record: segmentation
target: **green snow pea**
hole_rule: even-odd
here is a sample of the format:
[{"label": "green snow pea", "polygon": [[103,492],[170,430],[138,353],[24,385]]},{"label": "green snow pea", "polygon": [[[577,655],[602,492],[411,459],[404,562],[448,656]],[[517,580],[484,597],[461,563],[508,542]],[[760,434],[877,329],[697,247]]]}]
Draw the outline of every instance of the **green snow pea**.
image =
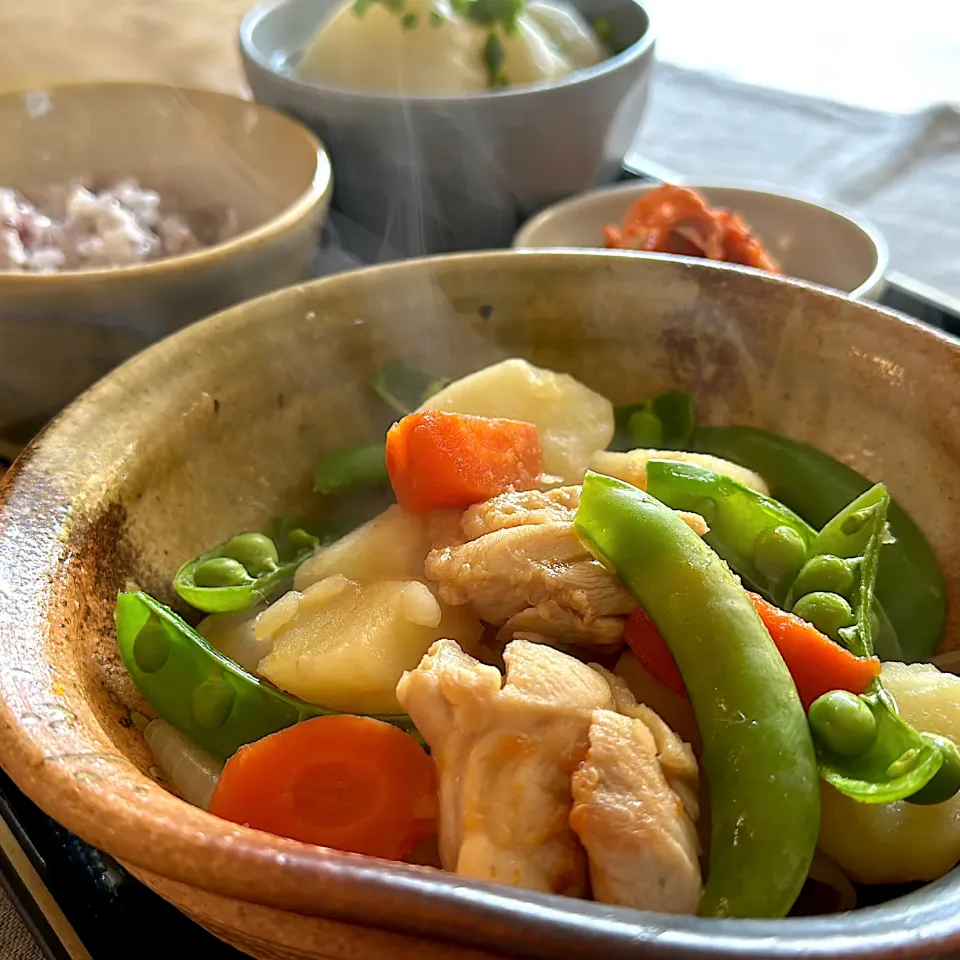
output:
[{"label": "green snow pea", "polygon": [[654,497],[673,509],[692,511],[703,516],[710,528],[705,541],[755,590],[779,606],[783,605],[790,587],[805,561],[816,533],[805,521],[781,504],[726,476],[693,464],[663,460],[650,460],[647,465],[647,491]]},{"label": "green snow pea", "polygon": [[450,379],[442,378],[400,362],[394,362],[381,369],[371,380],[370,384],[373,390],[401,417],[418,410],[423,403],[450,383]]},{"label": "green snow pea", "polygon": [[[135,685],[161,718],[217,758],[225,761],[240,747],[305,719],[337,712],[296,699],[255,678],[212,647],[177,614],[144,592],[120,593],[114,613],[121,657]],[[416,730],[407,716],[379,717],[411,733]]]},{"label": "green snow pea", "polygon": [[372,443],[351,445],[340,448],[322,456],[315,467],[313,491],[324,494],[335,494],[360,487],[379,486],[386,486],[389,482],[385,456],[385,441]]},{"label": "green snow pea", "polygon": [[[815,589],[817,576],[823,579],[825,569],[832,568],[835,572],[838,586],[847,586],[841,572],[843,565],[855,584],[842,591],[827,589],[852,603],[856,615],[858,610],[872,610],[873,616],[863,618],[863,626],[853,625],[848,632],[841,631],[839,641],[858,656],[878,655],[885,660],[903,660],[901,644],[876,596],[876,587],[881,547],[885,563],[893,544],[887,521],[891,500],[885,486],[877,484],[848,504],[826,524],[810,545],[809,559],[799,573],[786,599],[786,609],[793,609],[807,595],[819,592]],[[879,509],[884,521],[876,521],[875,513]],[[866,630],[870,636],[859,636]],[[875,521],[881,524],[875,530]]]},{"label": "green snow pea", "polygon": [[615,406],[614,410],[615,420],[615,435],[609,449],[616,451],[626,451],[639,448],[652,449],[684,449],[694,427],[694,408],[691,395],[687,391],[673,390],[639,403]]},{"label": "green snow pea", "polygon": [[[810,714],[821,776],[837,790],[863,803],[889,803],[921,795],[917,802],[926,803],[931,796],[952,796],[960,787],[960,763],[954,763],[956,749],[952,744],[916,730],[900,716],[895,702],[879,680],[858,700],[871,712],[876,733],[862,751],[836,750],[848,722],[859,731],[863,718],[849,713],[846,718],[835,709],[831,718],[827,697],[837,706],[840,699],[829,693],[811,705]],[[854,585],[850,598],[855,623],[839,627],[837,639],[857,656],[874,655],[874,596],[881,551],[889,549],[890,536],[886,518],[891,499],[885,487],[879,483],[844,508],[824,526],[811,546],[811,554],[853,560]],[[832,723],[826,736],[825,717],[830,717]],[[798,599],[798,605],[814,593]]]},{"label": "green snow pea", "polygon": [[[690,438],[689,449],[728,459],[756,471],[766,480],[774,497],[819,529],[850,502],[871,487],[870,481],[846,465],[809,446],[759,429],[736,427],[696,427]],[[927,661],[937,647],[943,631],[946,612],[946,592],[942,574],[934,554],[916,524],[894,501],[890,503],[888,520],[895,543],[886,549],[876,588],[877,597],[902,648],[902,658],[907,662]]]},{"label": "green snow pea", "polygon": [[657,626],[675,658],[690,697],[703,742],[702,762],[709,783],[712,830],[707,880],[700,907],[701,915],[723,917],[781,917],[789,911],[805,880],[817,841],[820,805],[816,761],[809,727],[791,676],[743,588],[720,557],[671,510],[642,490],[615,479],[587,472],[576,519],[576,531],[598,559],[616,572]]},{"label": "green snow pea", "polygon": [[[876,733],[867,749],[852,756],[829,748],[827,739],[814,727],[820,773],[823,779],[839,791],[862,803],[885,804],[909,798],[928,785],[944,764],[944,754],[933,737],[918,732],[899,715],[896,704],[890,694],[877,684],[874,690],[857,698],[869,711],[873,719]],[[821,712],[821,698],[810,706],[811,717]],[[844,727],[844,720],[837,723],[838,730]]]},{"label": "green snow pea", "polygon": [[[318,461],[314,475],[314,491],[326,495],[340,493],[360,487],[387,486],[389,481],[385,458],[385,441],[370,443],[349,445],[324,455]],[[409,366],[400,361],[387,365],[371,379],[370,386],[401,418],[417,409],[428,399],[451,381]]]},{"label": "green snow pea", "polygon": [[289,586],[297,568],[322,543],[329,543],[343,535],[350,528],[342,523],[313,524],[291,518],[280,518],[269,525],[267,533],[249,532],[236,535],[184,564],[174,577],[173,585],[179,595],[198,610],[209,613],[233,612],[248,608]]}]

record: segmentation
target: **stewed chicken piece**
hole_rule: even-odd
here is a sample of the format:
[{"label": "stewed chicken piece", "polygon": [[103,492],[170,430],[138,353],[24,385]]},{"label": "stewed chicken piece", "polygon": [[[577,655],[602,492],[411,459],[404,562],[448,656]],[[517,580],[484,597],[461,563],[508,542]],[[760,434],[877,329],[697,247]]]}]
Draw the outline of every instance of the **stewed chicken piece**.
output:
[{"label": "stewed chicken piece", "polygon": [[440,858],[444,867],[461,875],[547,892],[581,896],[591,885],[596,900],[654,910],[689,914],[696,909],[700,894],[699,848],[694,823],[697,817],[697,765],[689,746],[681,742],[654,712],[636,702],[621,679],[547,646],[516,639],[505,649],[506,676],[464,654],[453,640],[438,640],[416,669],[404,675],[396,694],[429,744],[438,766],[440,783]]},{"label": "stewed chicken piece", "polygon": [[466,655],[453,640],[436,641],[416,669],[404,675],[397,688],[397,697],[424,736],[438,765],[440,788],[439,848],[442,866],[461,875],[541,891],[584,897],[589,889],[586,856],[568,821],[571,805],[571,777],[586,752],[588,731],[594,710],[613,710],[614,702],[607,680],[588,666],[547,646],[516,639],[505,649],[506,676]]},{"label": "stewed chicken piece", "polygon": [[699,812],[697,797],[698,768],[690,746],[683,743],[651,709],[637,703],[620,679],[604,671],[612,686],[618,712],[596,709],[590,723],[588,752],[572,778],[573,805],[569,822],[587,850],[594,900],[646,910],[676,913],[695,913],[701,896],[700,850],[695,824]]},{"label": "stewed chicken piece", "polygon": [[[465,510],[457,528],[447,517],[425,562],[426,577],[437,585],[439,597],[450,605],[471,604],[484,621],[501,627],[500,636],[503,643],[515,637],[560,646],[615,650],[622,644],[625,617],[637,603],[614,574],[592,557],[573,529],[581,488],[574,486],[550,490],[507,493]],[[701,535],[708,529],[700,516],[684,513],[684,519]]]}]

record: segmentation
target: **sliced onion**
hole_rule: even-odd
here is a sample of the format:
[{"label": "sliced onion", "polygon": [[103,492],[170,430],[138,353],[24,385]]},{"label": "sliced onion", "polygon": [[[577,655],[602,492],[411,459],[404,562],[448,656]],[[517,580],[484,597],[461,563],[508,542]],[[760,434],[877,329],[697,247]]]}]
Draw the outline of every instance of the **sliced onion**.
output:
[{"label": "sliced onion", "polygon": [[817,915],[843,912],[856,909],[856,892],[851,882],[834,861],[817,848],[814,856],[803,891],[791,915]]},{"label": "sliced onion", "polygon": [[144,738],[164,774],[175,786],[183,798],[188,802],[204,809],[208,809],[223,766],[219,761],[185,737],[164,721],[158,719],[149,723],[144,732]]}]

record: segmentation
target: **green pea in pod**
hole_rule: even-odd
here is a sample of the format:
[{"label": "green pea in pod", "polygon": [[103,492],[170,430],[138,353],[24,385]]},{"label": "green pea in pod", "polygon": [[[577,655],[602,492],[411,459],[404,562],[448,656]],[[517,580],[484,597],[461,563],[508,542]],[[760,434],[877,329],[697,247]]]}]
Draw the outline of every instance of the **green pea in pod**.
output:
[{"label": "green pea in pod", "polygon": [[347,532],[349,526],[343,523],[312,524],[290,518],[281,518],[271,523],[267,533],[247,532],[236,535],[183,565],[174,577],[174,588],[183,599],[197,609],[207,613],[234,612],[249,608],[290,586],[297,568],[319,545],[332,542]]},{"label": "green pea in pod", "polygon": [[[834,594],[836,611],[839,617],[839,599],[850,603],[854,612],[854,624],[838,623],[838,635],[833,638],[859,656],[879,655],[881,659],[898,660],[902,658],[900,644],[876,596],[876,587],[881,549],[893,544],[886,518],[891,501],[885,485],[877,484],[851,502],[826,524],[810,545],[809,557],[789,590],[785,606],[807,619],[797,605],[811,595],[821,594],[819,605],[826,611],[825,595]],[[830,629],[821,631],[831,635]]]},{"label": "green pea in pod", "polygon": [[[940,802],[960,790],[960,759],[952,742],[917,731],[900,716],[896,703],[878,679],[865,694],[853,699],[836,691],[824,695],[811,705],[808,715],[816,746],[820,775],[837,790],[862,803],[884,804],[915,797],[918,803]],[[831,635],[858,656],[868,657],[874,654],[875,587],[881,551],[890,540],[886,517],[890,499],[886,488],[880,483],[852,502],[825,526],[810,548],[816,556],[856,561],[844,568],[854,576],[849,605],[837,594],[814,591],[799,598],[793,608],[796,613],[831,619],[834,630],[824,623]],[[847,582],[838,565],[832,562],[811,571],[802,570],[790,592],[791,598],[808,586],[825,585],[822,576],[829,566],[837,577],[836,585]],[[836,617],[852,610],[853,623],[841,622]],[[874,731],[872,737],[863,735],[867,727]]]},{"label": "green pea in pod", "polygon": [[705,540],[751,587],[777,605],[782,607],[792,582],[803,565],[816,533],[807,523],[783,505],[727,476],[694,464],[664,460],[650,460],[647,465],[647,492],[673,509],[696,512],[703,516],[710,528]]},{"label": "green pea in pod", "polygon": [[687,391],[672,390],[639,403],[620,405],[614,408],[615,422],[615,434],[609,448],[615,451],[627,451],[638,448],[655,449],[684,449],[694,428],[695,416],[692,397]]},{"label": "green pea in pod", "polygon": [[[219,760],[226,760],[242,746],[306,719],[338,712],[294,698],[249,674],[210,645],[177,614],[144,592],[120,593],[115,611],[118,646],[125,665],[136,687],[161,718]],[[417,733],[410,719],[406,715],[378,717],[412,733]]]},{"label": "green pea in pod", "polygon": [[[725,458],[756,471],[769,483],[771,495],[819,529],[855,498],[871,488],[871,481],[845,464],[808,445],[754,427],[705,427],[696,427],[690,438],[688,449]],[[884,562],[877,581],[876,596],[890,622],[889,634],[898,638],[903,652],[888,657],[881,643],[884,631],[877,637],[877,653],[883,658],[919,662],[929,659],[942,637],[946,613],[946,589],[938,561],[915,521],[894,501],[890,502],[888,519],[895,541],[884,553]]]}]

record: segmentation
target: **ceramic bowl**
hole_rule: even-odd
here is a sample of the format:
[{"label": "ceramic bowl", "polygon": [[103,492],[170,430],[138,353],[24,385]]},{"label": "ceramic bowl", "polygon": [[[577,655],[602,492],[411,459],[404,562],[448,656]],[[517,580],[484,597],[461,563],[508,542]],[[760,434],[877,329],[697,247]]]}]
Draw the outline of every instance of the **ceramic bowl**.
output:
[{"label": "ceramic bowl", "polygon": [[365,261],[448,251],[506,247],[522,220],[546,205],[616,177],[645,111],[655,41],[647,12],[634,0],[576,0],[576,5],[586,16],[607,18],[613,30],[613,48],[623,51],[593,68],[577,72],[557,82],[509,88],[473,95],[445,97],[375,95],[329,87],[297,79],[292,70],[309,37],[342,0],[274,0],[251,11],[240,26],[240,48],[247,79],[256,99],[297,117],[317,131],[329,148],[337,173],[335,207],[368,233]]},{"label": "ceramic bowl", "polygon": [[118,659],[112,616],[116,593],[132,580],[170,602],[170,579],[183,558],[273,515],[298,513],[311,503],[310,478],[318,453],[383,431],[385,412],[366,384],[384,363],[398,359],[455,377],[512,354],[571,373],[619,403],[680,385],[691,388],[707,422],[750,422],[814,444],[873,477],[883,478],[925,531],[945,571],[950,605],[948,638],[960,630],[960,344],[901,316],[788,280],[697,261],[602,252],[516,254],[506,251],[403,262],[330,277],[246,303],[166,339],[112,372],[58,417],[14,463],[0,491],[0,762],[21,788],[68,828],[119,859],[139,877],[216,934],[260,958],[408,960],[603,957],[612,960],[733,960],[771,958],[906,960],[955,955],[960,946],[960,877],[954,876],[886,905],[843,915],[779,921],[722,921],[650,914],[465,880],[424,867],[390,864],[269,836],[215,818],[168,793],[150,774],[151,762],[128,713],[140,704]]},{"label": "ceramic bowl", "polygon": [[[854,214],[829,208],[806,199],[766,189],[744,186],[683,184],[701,193],[709,204],[740,213],[778,261],[786,275],[840,291],[858,299],[879,300],[885,288],[884,277],[889,265],[888,247],[877,229]],[[620,223],[625,212],[636,199],[654,187],[650,184],[629,183],[589,192],[547,208],[524,225],[513,240],[514,248],[574,248],[603,246],[603,226]]]},{"label": "ceramic bowl", "polygon": [[54,275],[0,273],[0,437],[12,441],[31,436],[51,415],[107,371],[150,342],[190,322],[238,302],[303,279],[325,217],[332,186],[331,169],[325,150],[310,131],[265,107],[223,94],[141,83],[95,83],[0,96],[0,184],[26,191],[66,183],[79,176],[107,182],[134,174],[145,185],[178,198],[186,209],[227,208],[236,212],[240,232],[233,240],[186,255],[118,269],[66,272]]}]

